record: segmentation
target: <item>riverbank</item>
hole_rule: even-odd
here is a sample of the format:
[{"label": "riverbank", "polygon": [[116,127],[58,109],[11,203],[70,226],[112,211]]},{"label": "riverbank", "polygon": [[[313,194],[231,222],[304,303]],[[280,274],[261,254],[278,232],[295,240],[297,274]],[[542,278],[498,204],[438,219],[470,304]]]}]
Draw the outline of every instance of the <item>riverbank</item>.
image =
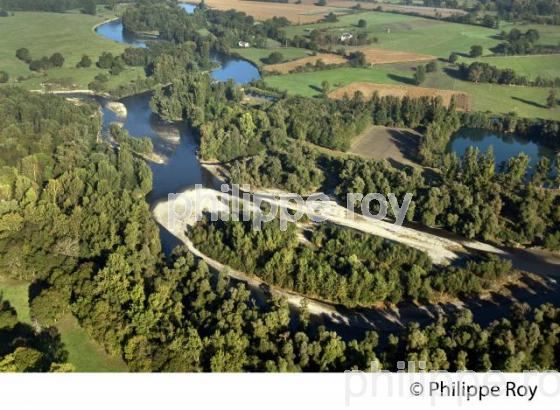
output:
[{"label": "riverbank", "polygon": [[[384,304],[374,307],[349,309],[326,301],[319,300],[269,285],[256,276],[233,269],[207,256],[195,247],[185,233],[187,227],[197,222],[195,212],[182,214],[186,201],[196,201],[200,205],[200,213],[204,209],[217,212],[228,210],[225,204],[234,199],[229,194],[207,188],[195,190],[189,189],[177,195],[171,200],[164,200],[155,205],[153,212],[156,221],[182,243],[193,254],[206,262],[210,268],[231,278],[246,283],[257,298],[265,300],[269,297],[268,293],[285,298],[295,309],[300,308],[304,300],[308,312],[319,320],[330,324],[342,331],[350,332],[355,336],[355,331],[373,330],[388,332],[398,331],[411,322],[429,322],[435,320],[439,314],[448,314],[465,309],[473,310],[478,321],[486,323],[507,313],[508,306],[518,300],[524,301],[536,306],[556,298],[558,290],[556,283],[536,276],[520,273],[503,283],[497,284],[497,289],[487,289],[480,297],[463,300],[442,300],[439,304],[395,306]],[[253,207],[239,198],[238,203],[246,206]],[[501,303],[495,303],[495,298],[503,299]],[[176,211],[179,215],[170,214],[171,209]],[[276,203],[286,205],[281,201]],[[505,304],[503,300],[510,300]]]}]

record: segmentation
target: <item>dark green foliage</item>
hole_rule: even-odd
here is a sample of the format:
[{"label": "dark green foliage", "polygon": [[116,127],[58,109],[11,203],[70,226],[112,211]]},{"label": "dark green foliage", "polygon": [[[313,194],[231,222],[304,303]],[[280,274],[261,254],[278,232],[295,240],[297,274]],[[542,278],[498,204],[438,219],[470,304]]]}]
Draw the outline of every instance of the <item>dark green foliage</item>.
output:
[{"label": "dark green foliage", "polygon": [[367,64],[367,60],[365,55],[363,52],[357,51],[358,52],[353,52],[349,54],[348,58],[349,64],[353,67],[365,67]]},{"label": "dark green foliage", "polygon": [[472,45],[469,54],[469,56],[472,58],[480,57],[482,55],[483,51],[483,50],[482,46],[478,45]]},{"label": "dark green foliage", "polygon": [[397,360],[424,361],[427,365],[426,370],[471,371],[492,371],[519,372],[530,369],[536,371],[544,371],[558,368],[558,348],[560,344],[558,329],[560,318],[560,309],[546,304],[534,310],[525,305],[514,305],[510,315],[487,326],[483,327],[473,322],[472,314],[467,310],[450,319],[442,318],[436,323],[423,328],[416,324],[411,324],[400,341],[392,345],[384,358],[390,363],[389,370],[394,370]]},{"label": "dark green foliage", "polygon": [[0,71],[0,83],[7,83],[9,80],[9,74],[5,71]]},{"label": "dark green foliage", "polygon": [[437,72],[438,68],[437,63],[436,61],[432,61],[427,64],[426,65],[426,73],[430,73]]},{"label": "dark green foliage", "polygon": [[417,65],[414,75],[414,80],[416,85],[420,85],[421,84],[425,81],[426,75],[426,67],[423,65],[419,65],[418,67]]},{"label": "dark green foliage", "polygon": [[[272,151],[256,155],[248,159],[242,159],[235,161],[228,167],[232,182],[242,184],[249,184],[252,188],[267,187],[276,187],[291,192],[306,194],[315,192],[321,185],[324,179],[323,171],[317,165],[317,155],[310,149],[297,143],[289,142],[278,132],[271,135],[276,139],[275,144],[280,145]],[[284,138],[284,144],[279,140]]]},{"label": "dark green foliage", "polygon": [[62,67],[64,63],[65,60],[63,56],[59,53],[54,53],[49,59],[50,64],[54,67],[57,68]]},{"label": "dark green foliage", "polygon": [[80,0],[81,5],[83,13],[93,15],[95,15],[97,6],[96,4],[96,0]]},{"label": "dark green foliage", "polygon": [[85,55],[84,54],[79,62],[78,61],[77,68],[87,68],[91,67],[92,63],[92,61],[89,56]]},{"label": "dark green foliage", "polygon": [[497,258],[481,262],[470,261],[465,268],[433,268],[427,255],[414,249],[379,238],[326,224],[303,231],[308,243],[301,243],[297,225],[289,223],[287,231],[281,231],[278,220],[266,224],[262,230],[255,230],[250,222],[211,222],[207,220],[190,229],[188,234],[196,247],[206,254],[233,268],[258,276],[267,283],[311,297],[351,306],[366,306],[381,302],[399,303],[403,300],[421,300],[428,301],[441,294],[456,296],[478,293],[511,272],[511,263]]},{"label": "dark green foliage", "polygon": [[268,64],[276,64],[280,63],[284,61],[284,57],[282,54],[282,53],[275,51],[277,52],[273,52],[264,60],[266,60],[265,63]]},{"label": "dark green foliage", "polygon": [[117,143],[118,143],[121,149],[128,149],[136,153],[145,154],[149,154],[153,152],[153,145],[152,140],[148,137],[131,137],[126,130],[117,124],[111,124],[110,126],[109,133],[110,137]]},{"label": "dark green foliage", "polygon": [[0,372],[37,372],[60,371],[71,371],[72,367],[65,364],[67,354],[60,340],[60,336],[55,328],[48,328],[41,331],[36,331],[29,325],[18,321],[16,312],[8,302],[4,300],[0,293]]},{"label": "dark green foliage", "polygon": [[29,64],[32,60],[29,50],[26,48],[19,48],[16,52],[16,57],[21,60]]}]

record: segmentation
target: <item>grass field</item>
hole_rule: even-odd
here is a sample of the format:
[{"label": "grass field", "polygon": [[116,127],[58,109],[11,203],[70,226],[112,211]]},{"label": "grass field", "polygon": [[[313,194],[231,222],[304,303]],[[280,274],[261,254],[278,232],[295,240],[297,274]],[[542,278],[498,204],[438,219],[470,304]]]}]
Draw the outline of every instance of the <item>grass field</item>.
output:
[{"label": "grass field", "polygon": [[[440,69],[437,73],[429,74],[422,86],[467,93],[470,97],[471,109],[475,111],[486,111],[500,113],[516,112],[519,116],[533,118],[560,119],[560,108],[549,109],[544,106],[549,92],[548,88],[508,86],[485,84],[476,84],[469,82],[455,79]],[[333,89],[355,82],[364,82],[386,84],[411,84],[413,73],[411,68],[403,64],[378,66],[371,69],[346,67],[306,73],[295,73],[278,76],[265,77],[266,84],[270,86],[289,93],[307,96],[316,96],[321,94],[321,84],[323,80],[327,80]]]},{"label": "grass field", "polygon": [[254,64],[258,66],[264,65],[263,59],[266,59],[271,53],[276,52],[280,52],[284,58],[283,62],[289,61],[305,57],[309,55],[310,51],[301,48],[291,47],[274,47],[270,48],[251,48],[235,49],[234,51],[245,59],[249,60]]},{"label": "grass field", "polygon": [[461,58],[460,61],[470,64],[475,61],[478,61],[492,65],[502,69],[507,68],[513,69],[517,74],[525,76],[529,79],[534,79],[538,76],[544,78],[553,79],[560,76],[560,55],[529,55],[511,56],[487,57],[479,59]]},{"label": "grass field", "polygon": [[501,113],[516,112],[519,116],[531,118],[540,118],[558,120],[560,119],[560,108],[549,109],[545,106],[547,97],[549,92],[549,88],[531,87],[509,86],[486,84],[476,84],[469,82],[456,79],[446,74],[440,70],[438,73],[428,74],[426,82],[421,85],[437,88],[466,92],[470,95],[472,104],[472,109],[478,111],[487,111],[497,113]]},{"label": "grass field", "polygon": [[[78,372],[112,372],[127,371],[126,365],[120,358],[108,356],[99,345],[90,338],[86,332],[69,312],[57,323],[57,327],[61,335],[61,339],[69,355],[68,362],[72,364]],[[30,310],[28,300],[28,292],[29,284],[25,282],[19,282],[8,280],[0,279],[0,291],[5,299],[16,309],[19,321],[31,324]]]},{"label": "grass field", "polygon": [[[16,12],[13,17],[2,18],[0,26],[0,69],[7,71],[10,76],[10,83],[14,84],[19,76],[32,78],[19,83],[27,89],[40,89],[41,82],[64,79],[76,86],[74,88],[85,89],[97,74],[103,71],[94,66],[86,69],[80,69],[74,68],[82,56],[87,53],[95,64],[99,55],[106,51],[119,55],[127,46],[97,36],[92,27],[112,16],[108,14],[93,16],[77,13]],[[16,50],[22,47],[29,48],[32,58],[39,58],[43,56],[49,56],[55,52],[60,52],[65,58],[64,67],[48,70],[45,74],[35,73],[29,70],[27,65],[15,57]],[[118,76],[110,76],[109,88],[144,75],[141,68],[128,68]]]},{"label": "grass field", "polygon": [[[477,44],[483,46],[486,50],[490,47],[497,45],[500,41],[494,37],[499,32],[497,30],[476,26],[453,23],[393,13],[376,12],[372,11],[352,14],[339,17],[339,21],[334,23],[321,23],[302,26],[293,26],[285,30],[289,37],[308,34],[311,29],[327,29],[334,32],[341,32],[350,31],[355,33],[361,30],[366,30],[371,38],[377,38],[379,42],[372,45],[377,48],[384,48],[393,50],[434,55],[440,57],[448,57],[451,52],[467,53],[472,45]],[[368,26],[364,29],[358,29],[357,24],[360,19],[366,20]]]},{"label": "grass field", "polygon": [[28,301],[28,290],[29,284],[25,282],[19,282],[2,279],[0,276],[0,292],[3,296],[3,300],[7,300],[16,311],[18,316],[19,321],[26,323],[31,323],[30,311]]},{"label": "grass field", "polygon": [[367,68],[359,68],[343,67],[313,72],[299,73],[295,73],[278,76],[268,76],[264,78],[267,85],[292,94],[297,94],[307,96],[314,96],[321,94],[321,83],[326,80],[333,89],[355,82],[365,82],[391,84],[402,84],[403,80],[412,81],[412,77],[411,73],[405,73],[409,77],[402,77],[399,75],[392,73],[388,65],[371,69]]}]

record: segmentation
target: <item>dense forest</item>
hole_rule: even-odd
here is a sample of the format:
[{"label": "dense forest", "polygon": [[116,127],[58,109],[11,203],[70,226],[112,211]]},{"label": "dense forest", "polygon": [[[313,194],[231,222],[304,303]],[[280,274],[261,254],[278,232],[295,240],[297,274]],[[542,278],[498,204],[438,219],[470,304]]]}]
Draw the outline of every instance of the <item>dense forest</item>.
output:
[{"label": "dense forest", "polygon": [[443,295],[453,297],[478,294],[481,290],[490,288],[496,281],[513,272],[510,262],[496,258],[483,261],[469,261],[464,268],[433,266],[427,255],[414,249],[373,236],[355,232],[324,223],[315,229],[309,227],[300,232],[300,228],[295,224],[289,224],[287,232],[280,229],[278,220],[266,224],[262,230],[254,230],[250,222],[211,222],[207,219],[189,229],[188,234],[194,245],[204,253],[231,267],[257,276],[267,283],[311,297],[349,306],[370,306],[379,302],[399,303],[404,300],[413,301],[434,302]]},{"label": "dense forest", "polygon": [[[29,301],[35,329],[20,322],[13,308],[0,298],[0,371],[68,371],[67,356],[52,326],[69,310],[84,329],[110,353],[122,357],[132,371],[338,371],[369,368],[371,361],[380,361],[384,368],[393,370],[397,360],[428,359],[430,369],[558,370],[560,310],[549,305],[533,310],[519,304],[508,317],[484,327],[474,323],[469,312],[429,325],[410,324],[400,335],[379,335],[369,331],[359,340],[349,340],[313,322],[304,306],[294,313],[285,300],[273,298],[257,304],[246,287],[212,271],[183,248],[163,256],[157,227],[145,198],[152,188],[152,174],[147,164],[132,154],[152,150],[147,140],[134,141],[114,126],[110,132],[121,148],[115,150],[102,133],[98,105],[86,102],[72,103],[58,96],[31,94],[15,88],[0,88],[0,274],[9,279],[31,282],[34,290]],[[127,64],[144,66],[150,75],[149,85],[166,84],[155,91],[151,106],[166,120],[184,120],[199,133],[201,159],[222,161],[235,181],[305,192],[327,187],[342,196],[347,192],[414,192],[416,201],[407,218],[475,237],[560,248],[560,200],[547,170],[559,164],[542,163],[527,181],[527,158],[512,158],[498,172],[491,153],[468,152],[462,159],[444,155],[441,147],[457,127],[484,124],[509,130],[525,130],[558,145],[558,123],[463,114],[435,99],[406,99],[354,96],[341,100],[286,98],[259,106],[243,105],[243,91],[231,82],[214,82],[202,71],[211,66],[210,51],[223,49],[240,36],[281,38],[282,18],[256,25],[243,13],[210,11],[204,20],[198,14],[164,31],[165,12],[144,1],[128,17],[131,29],[156,31],[170,42],[151,43],[146,50],[128,49],[121,57]],[[200,224],[192,235],[208,254],[220,249],[222,258],[277,285],[352,305],[433,299],[439,294],[461,295],[477,293],[512,270],[508,263],[493,258],[470,262],[464,267],[434,268],[424,254],[387,241],[328,226],[299,234],[294,226],[287,232],[279,232],[274,223],[257,233],[240,224]],[[428,181],[410,167],[400,171],[387,163],[318,154],[315,145],[345,150],[353,136],[370,124],[408,126],[427,131],[420,153],[426,163],[439,167],[437,179]],[[206,28],[218,39],[201,40],[198,29]],[[106,56],[101,63],[111,70],[116,56]],[[286,260],[300,261],[287,266]]]},{"label": "dense forest", "polygon": [[[372,360],[382,360],[386,368],[394,368],[393,358],[429,348],[415,342],[418,332],[433,332],[430,327],[423,329],[412,327],[399,338],[392,337],[394,356],[383,359],[389,350],[378,351],[378,335],[369,332],[362,341],[345,341],[334,332],[312,325],[304,309],[294,319],[285,301],[273,300],[258,306],[243,285],[231,285],[226,278],[213,276],[206,266],[184,251],[178,250],[168,259],[162,258],[157,228],[143,198],[151,187],[151,172],[144,162],[135,158],[125,147],[116,152],[102,140],[96,106],[85,103],[74,105],[59,97],[32,95],[16,89],[5,88],[0,91],[0,114],[2,151],[1,266],[2,275],[32,281],[37,291],[31,299],[31,314],[35,321],[46,328],[57,320],[63,310],[70,309],[84,328],[110,352],[122,356],[132,370],[189,371],[339,371],[354,367],[367,368]],[[21,328],[8,305],[2,304],[2,365],[9,369],[28,370],[68,369],[51,363],[64,363],[64,353],[48,350],[34,339],[44,340],[41,335]],[[512,350],[495,352],[491,345],[476,346],[488,352],[488,362],[497,368],[511,368],[507,359],[529,350],[535,354],[518,366],[529,368],[537,363],[545,368],[557,368],[557,359],[544,356],[540,351],[557,351],[558,341],[548,330],[558,323],[558,311],[544,307],[545,314],[537,313],[522,326],[535,328],[539,333],[532,336],[536,342],[529,345],[516,335]],[[449,360],[473,353],[468,345],[458,344],[445,347]],[[513,323],[507,321],[490,329],[498,336],[502,332],[513,332]],[[28,332],[26,344],[14,344],[20,332]],[[412,282],[406,285],[406,292],[419,291]],[[470,324],[481,335],[489,331]]]},{"label": "dense forest", "polygon": [[[299,97],[284,98],[262,107],[247,106],[241,102],[240,91],[232,84],[213,83],[208,75],[194,74],[178,78],[171,87],[156,92],[151,105],[164,118],[185,120],[199,132],[201,141],[200,155],[203,160],[216,160],[225,163],[233,182],[260,187],[279,188],[305,194],[318,190],[334,190],[344,203],[348,192],[366,193],[373,192],[402,194],[413,193],[415,198],[408,218],[428,226],[441,227],[469,238],[480,238],[497,243],[542,245],[551,249],[560,249],[560,196],[554,188],[560,186],[559,163],[543,159],[535,170],[529,170],[528,157],[521,155],[501,164],[496,164],[492,152],[482,153],[470,150],[461,158],[445,152],[451,137],[460,127],[485,128],[525,135],[552,148],[560,148],[560,127],[558,122],[522,119],[511,115],[497,118],[483,113],[460,113],[453,103],[446,108],[440,99],[423,98],[419,99],[374,96],[366,102],[360,94],[337,101]],[[426,181],[413,168],[398,170],[387,163],[325,156],[314,153],[309,144],[344,150],[355,136],[369,124],[422,129],[424,136],[418,149],[419,158],[426,165],[439,169],[437,178]]]}]

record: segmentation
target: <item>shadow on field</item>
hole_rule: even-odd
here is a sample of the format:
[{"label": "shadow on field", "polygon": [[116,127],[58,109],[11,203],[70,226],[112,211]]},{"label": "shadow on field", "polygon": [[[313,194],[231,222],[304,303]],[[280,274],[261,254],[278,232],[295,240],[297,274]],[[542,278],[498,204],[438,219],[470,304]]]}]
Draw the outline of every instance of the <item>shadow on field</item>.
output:
[{"label": "shadow on field", "polygon": [[388,74],[387,76],[393,80],[404,83],[410,85],[415,85],[414,80],[411,78],[399,75],[393,74]]},{"label": "shadow on field", "polygon": [[456,68],[445,67],[444,69],[443,67],[443,72],[450,77],[457,80],[464,80],[461,76],[459,70]]},{"label": "shadow on field", "polygon": [[387,129],[390,136],[390,140],[393,142],[405,159],[406,159],[412,162],[417,162],[418,158],[419,136],[411,132],[406,130],[392,129]]},{"label": "shadow on field", "polygon": [[518,97],[512,96],[512,99],[538,108],[547,108],[546,106],[537,102],[525,99]]}]

